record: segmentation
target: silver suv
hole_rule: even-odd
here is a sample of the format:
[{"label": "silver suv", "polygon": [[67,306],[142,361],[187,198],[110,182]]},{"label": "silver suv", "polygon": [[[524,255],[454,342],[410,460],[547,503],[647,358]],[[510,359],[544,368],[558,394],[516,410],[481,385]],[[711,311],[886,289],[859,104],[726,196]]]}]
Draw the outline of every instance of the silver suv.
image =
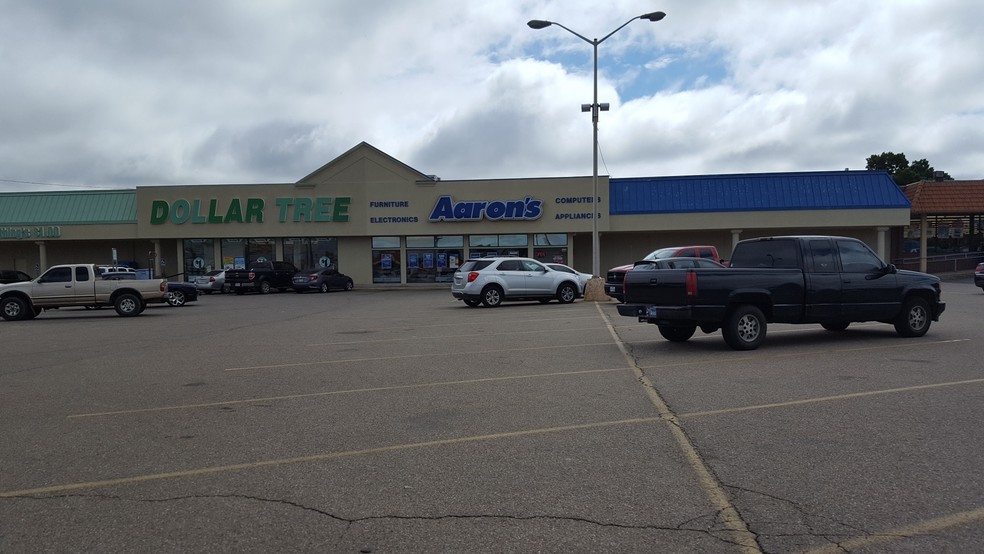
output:
[{"label": "silver suv", "polygon": [[581,289],[575,275],[554,270],[534,259],[513,257],[491,257],[466,260],[455,272],[451,289],[453,297],[464,301],[470,308],[482,304],[487,307],[498,307],[503,301],[522,300],[537,300],[544,304],[555,299],[562,303],[570,303],[581,296]]}]

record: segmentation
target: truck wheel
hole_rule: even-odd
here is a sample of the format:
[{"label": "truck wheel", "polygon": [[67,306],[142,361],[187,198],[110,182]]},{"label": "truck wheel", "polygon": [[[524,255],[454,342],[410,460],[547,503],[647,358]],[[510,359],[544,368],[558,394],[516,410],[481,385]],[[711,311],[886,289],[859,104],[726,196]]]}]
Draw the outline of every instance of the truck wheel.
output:
[{"label": "truck wheel", "polygon": [[25,301],[16,297],[10,297],[5,299],[4,299],[0,305],[0,314],[6,321],[14,321],[24,319],[28,312],[28,308]]},{"label": "truck wheel", "polygon": [[565,304],[574,302],[578,294],[578,289],[573,285],[569,283],[563,283],[559,288],[557,292],[557,298],[560,302]]},{"label": "truck wheel", "polygon": [[176,290],[168,293],[167,299],[167,303],[171,306],[178,307],[184,305],[186,302],[186,297],[183,291]]},{"label": "truck wheel", "polygon": [[752,305],[739,305],[732,309],[728,315],[722,327],[722,334],[725,341],[733,350],[753,350],[759,347],[765,340],[767,328],[765,316],[760,309]]},{"label": "truck wheel", "polygon": [[696,330],[696,325],[690,325],[674,326],[666,325],[659,325],[658,328],[661,335],[670,342],[684,342],[690,339],[694,334]]},{"label": "truck wheel", "polygon": [[264,280],[259,283],[259,290],[261,294],[269,294],[271,290],[271,287],[269,282],[265,280]]},{"label": "truck wheel", "polygon": [[482,302],[485,307],[492,308],[500,306],[502,302],[502,297],[503,293],[502,289],[495,285],[488,285],[482,292]]},{"label": "truck wheel", "polygon": [[849,322],[829,322],[825,323],[821,323],[822,327],[827,330],[836,332],[843,331],[849,326]]},{"label": "truck wheel", "polygon": [[928,304],[923,298],[917,297],[911,297],[904,302],[902,310],[894,323],[895,328],[898,334],[903,337],[919,337],[925,335],[929,329],[931,322]]},{"label": "truck wheel", "polygon": [[132,317],[140,314],[142,310],[142,301],[138,296],[132,293],[123,293],[117,297],[114,303],[114,307],[118,315],[124,317]]}]

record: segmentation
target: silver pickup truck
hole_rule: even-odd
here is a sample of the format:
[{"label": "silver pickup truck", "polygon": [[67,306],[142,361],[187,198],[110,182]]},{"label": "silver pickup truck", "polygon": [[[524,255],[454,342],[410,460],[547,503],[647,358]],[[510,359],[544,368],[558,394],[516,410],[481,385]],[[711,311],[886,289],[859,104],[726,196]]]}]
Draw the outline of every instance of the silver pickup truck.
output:
[{"label": "silver pickup truck", "polygon": [[134,280],[104,279],[102,273],[96,264],[67,264],[54,266],[32,281],[0,285],[0,316],[9,321],[31,319],[41,314],[44,309],[76,306],[93,308],[112,306],[120,316],[126,317],[139,315],[149,303],[161,303],[166,301],[167,284],[164,279]]}]

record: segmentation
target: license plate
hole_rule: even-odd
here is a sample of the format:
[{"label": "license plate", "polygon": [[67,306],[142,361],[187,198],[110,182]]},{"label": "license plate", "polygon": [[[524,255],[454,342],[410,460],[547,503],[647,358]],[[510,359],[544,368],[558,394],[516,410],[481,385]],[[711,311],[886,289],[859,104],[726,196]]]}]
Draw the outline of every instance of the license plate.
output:
[{"label": "license plate", "polygon": [[657,317],[658,311],[656,307],[649,307],[647,311],[647,313],[648,317],[655,318]]},{"label": "license plate", "polygon": [[611,285],[613,286],[607,286],[606,288],[606,292],[614,292],[615,290],[615,286]]}]

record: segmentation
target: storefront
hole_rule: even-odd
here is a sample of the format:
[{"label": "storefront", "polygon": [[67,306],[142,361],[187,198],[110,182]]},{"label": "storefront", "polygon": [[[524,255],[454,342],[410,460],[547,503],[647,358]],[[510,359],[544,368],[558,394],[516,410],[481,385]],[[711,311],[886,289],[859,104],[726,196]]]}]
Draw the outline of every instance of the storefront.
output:
[{"label": "storefront", "polygon": [[849,235],[866,241],[885,257],[888,252],[889,229],[903,227],[909,223],[909,203],[886,174],[875,172],[828,172],[633,179],[599,179],[599,213],[592,213],[592,177],[575,177],[447,181],[419,172],[364,142],[295,183],[138,187],[134,190],[79,193],[33,193],[0,195],[0,267],[32,273],[55,263],[119,261],[154,270],[156,274],[184,280],[217,268],[238,268],[260,259],[289,261],[301,269],[331,265],[352,277],[359,286],[411,286],[449,283],[456,268],[469,256],[514,255],[567,264],[590,272],[592,230],[595,216],[601,241],[601,269],[638,259],[655,248],[681,244],[708,244],[727,254],[737,240],[756,236],[801,233]]}]

